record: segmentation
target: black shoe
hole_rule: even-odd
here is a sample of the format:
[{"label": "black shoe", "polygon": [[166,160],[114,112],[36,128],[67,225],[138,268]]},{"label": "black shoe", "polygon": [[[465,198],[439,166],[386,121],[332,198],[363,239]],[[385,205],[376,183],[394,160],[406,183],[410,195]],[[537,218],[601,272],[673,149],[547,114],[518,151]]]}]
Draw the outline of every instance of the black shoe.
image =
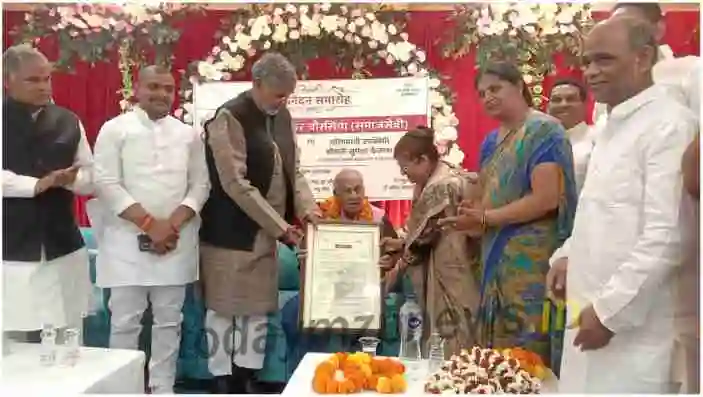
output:
[{"label": "black shoe", "polygon": [[232,394],[231,388],[232,384],[232,376],[228,375],[223,376],[217,376],[212,379],[210,394]]},{"label": "black shoe", "polygon": [[253,391],[252,383],[256,370],[247,368],[240,367],[234,364],[233,363],[232,372],[232,379],[230,393],[233,394],[251,394]]}]

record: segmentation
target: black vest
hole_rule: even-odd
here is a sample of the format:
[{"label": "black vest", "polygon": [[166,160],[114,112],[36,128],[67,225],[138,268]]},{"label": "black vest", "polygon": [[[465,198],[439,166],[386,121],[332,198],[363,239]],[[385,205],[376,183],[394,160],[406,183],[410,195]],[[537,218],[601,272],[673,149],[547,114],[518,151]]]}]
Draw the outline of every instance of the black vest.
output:
[{"label": "black vest", "polygon": [[[46,106],[34,121],[31,108],[6,97],[3,106],[3,170],[9,170],[16,174],[41,178],[55,170],[67,168],[73,165],[81,135],[78,118],[72,112],[52,104]],[[3,196],[3,261],[40,261],[42,246],[44,247],[46,260],[51,260],[68,254],[84,246],[83,240],[74,217],[74,194],[63,188],[52,188],[34,198],[15,198]]]},{"label": "black vest", "polygon": [[[294,187],[296,149],[292,131],[292,119],[287,109],[283,108],[273,117],[261,111],[252,99],[251,92],[247,91],[228,101],[217,110],[216,115],[224,108],[242,125],[246,146],[246,161],[247,171],[246,178],[265,198],[269,190],[274,164],[274,141],[278,147],[283,166],[284,176],[286,182],[286,208],[284,219],[291,224],[294,220]],[[202,241],[220,248],[244,251],[252,251],[256,235],[260,229],[259,225],[246,214],[229,196],[222,187],[215,164],[212,149],[206,144],[205,154],[211,183],[211,193],[201,212],[202,221],[200,235]],[[209,121],[205,126],[205,139],[209,142]],[[266,126],[267,118],[271,121],[272,137],[268,132]]]}]

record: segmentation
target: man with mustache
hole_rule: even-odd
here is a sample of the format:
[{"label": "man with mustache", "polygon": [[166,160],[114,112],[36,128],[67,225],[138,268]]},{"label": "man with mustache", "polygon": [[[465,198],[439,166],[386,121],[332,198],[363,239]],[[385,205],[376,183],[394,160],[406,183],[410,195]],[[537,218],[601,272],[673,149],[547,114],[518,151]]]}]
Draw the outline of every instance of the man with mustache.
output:
[{"label": "man with mustache", "polygon": [[109,304],[111,315],[110,347],[137,350],[143,314],[151,302],[153,319],[149,373],[149,390],[153,393],[172,393],[180,344],[182,309],[185,299],[186,285],[198,280],[198,231],[200,224],[199,213],[208,195],[209,185],[202,140],[195,130],[170,115],[175,93],[175,81],[169,69],[158,66],[148,66],[140,71],[136,88],[137,106],[130,111],[106,122],[100,130],[95,146],[95,182],[102,210],[101,221],[103,228],[96,265],[96,282],[100,287],[112,289]]},{"label": "man with mustache", "polygon": [[551,89],[548,106],[548,113],[560,120],[566,131],[572,146],[574,161],[574,171],[578,193],[581,191],[585,178],[588,164],[593,146],[593,129],[585,122],[586,116],[587,91],[582,82],[572,79],[560,79],[555,82]]},{"label": "man with mustache", "polygon": [[311,192],[298,166],[298,156],[291,116],[286,107],[287,99],[295,90],[297,80],[296,69],[282,54],[266,53],[252,65],[253,88],[226,102],[218,109],[214,118],[205,124],[206,156],[212,188],[210,196],[202,211],[201,246],[201,267],[205,302],[207,310],[205,325],[211,330],[208,342],[215,353],[209,357],[209,370],[214,375],[213,392],[217,394],[245,394],[257,370],[263,367],[268,314],[278,309],[278,267],[276,254],[278,241],[290,246],[298,245],[302,233],[294,225],[296,220],[315,223],[320,216]]},{"label": "man with mustache", "polygon": [[3,234],[3,331],[18,333],[17,338],[39,343],[39,331],[45,324],[60,328],[82,326],[81,313],[87,312],[91,290],[87,254],[74,214],[74,194],[92,194],[91,170],[93,159],[85,133],[78,117],[70,111],[53,103],[51,84],[52,66],[43,54],[29,45],[23,44],[8,48],[3,55],[3,80],[5,91],[3,106]]},{"label": "man with mustache", "polygon": [[565,334],[559,391],[563,393],[666,393],[671,391],[672,381],[670,367],[675,338],[674,316],[676,283],[673,277],[680,266],[681,236],[679,217],[682,196],[681,157],[697,130],[696,119],[686,107],[667,97],[665,88],[654,84],[652,69],[657,59],[655,32],[646,22],[623,16],[617,16],[598,24],[589,33],[584,42],[584,76],[596,100],[608,105],[608,117],[598,134],[589,165],[588,175],[582,190],[571,236],[551,257],[547,285],[555,296],[566,299],[568,328]]}]

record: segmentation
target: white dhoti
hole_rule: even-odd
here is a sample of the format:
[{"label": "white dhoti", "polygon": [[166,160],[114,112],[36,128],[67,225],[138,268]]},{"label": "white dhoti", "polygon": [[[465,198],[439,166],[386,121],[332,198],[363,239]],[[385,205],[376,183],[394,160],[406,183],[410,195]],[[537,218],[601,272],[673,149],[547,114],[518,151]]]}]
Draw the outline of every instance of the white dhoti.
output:
[{"label": "white dhoti", "polygon": [[236,316],[234,318],[222,316],[211,310],[207,310],[205,322],[209,348],[208,361],[209,371],[215,376],[224,376],[232,374],[232,363],[241,368],[254,369],[261,369],[264,363],[268,321],[266,315]]},{"label": "white dhoti", "polygon": [[82,315],[89,311],[92,289],[90,280],[88,255],[86,249],[82,248],[67,255],[51,260],[42,259],[38,262],[3,261],[3,331],[33,331],[40,330],[44,324],[50,324],[57,328],[82,327]]},{"label": "white dhoti", "polygon": [[138,346],[139,335],[142,329],[141,322],[142,317],[150,301],[152,306],[153,320],[151,339],[151,355],[149,363],[149,387],[153,393],[173,393],[179,348],[182,318],[182,309],[185,298],[186,286],[150,286],[112,287],[109,305],[111,312],[110,348],[129,349],[136,350]]}]

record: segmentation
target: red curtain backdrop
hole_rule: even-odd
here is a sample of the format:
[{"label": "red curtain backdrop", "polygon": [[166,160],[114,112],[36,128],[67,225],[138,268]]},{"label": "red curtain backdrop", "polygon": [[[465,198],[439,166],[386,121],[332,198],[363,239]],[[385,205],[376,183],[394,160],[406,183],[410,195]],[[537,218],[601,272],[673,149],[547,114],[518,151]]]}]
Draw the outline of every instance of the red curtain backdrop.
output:
[{"label": "red curtain backdrop", "polygon": [[[426,51],[428,64],[447,78],[446,82],[453,90],[456,96],[454,110],[460,122],[458,143],[466,155],[464,166],[470,170],[477,170],[478,149],[486,133],[498,125],[483,113],[473,86],[475,71],[473,57],[469,56],[456,60],[442,58],[442,47],[438,43],[444,32],[451,28],[450,13],[441,11],[409,11],[410,18],[406,30],[409,35],[410,41]],[[91,66],[80,62],[72,74],[56,73],[53,80],[55,102],[77,113],[85,125],[89,140],[93,143],[100,127],[107,120],[119,114],[119,90],[121,86],[121,77],[115,61],[111,64],[101,63]],[[231,11],[209,11],[205,15],[192,17],[182,25],[182,36],[175,51],[174,71],[185,69],[186,65],[194,60],[204,59],[215,44],[214,35],[220,25],[220,20],[228,15]],[[682,11],[666,13],[667,33],[664,41],[671,46],[676,55],[699,55],[699,12]],[[310,64],[310,78],[317,79],[349,77],[336,71],[328,60],[316,60]],[[3,11],[3,49],[12,44],[12,39],[9,33],[12,28],[24,22],[24,12]],[[390,201],[383,204],[394,224],[401,226],[410,208],[408,201]],[[51,59],[55,59],[58,49],[55,41],[48,39],[41,42],[40,47]],[[560,59],[556,59],[558,69],[555,77],[568,76],[581,77],[580,71],[564,67]],[[81,225],[88,225],[84,209],[85,198],[79,198],[76,210]],[[393,71],[383,68],[374,71],[374,77],[393,77]],[[554,77],[549,77],[544,88],[548,89]],[[595,17],[605,17],[602,13]]]}]

